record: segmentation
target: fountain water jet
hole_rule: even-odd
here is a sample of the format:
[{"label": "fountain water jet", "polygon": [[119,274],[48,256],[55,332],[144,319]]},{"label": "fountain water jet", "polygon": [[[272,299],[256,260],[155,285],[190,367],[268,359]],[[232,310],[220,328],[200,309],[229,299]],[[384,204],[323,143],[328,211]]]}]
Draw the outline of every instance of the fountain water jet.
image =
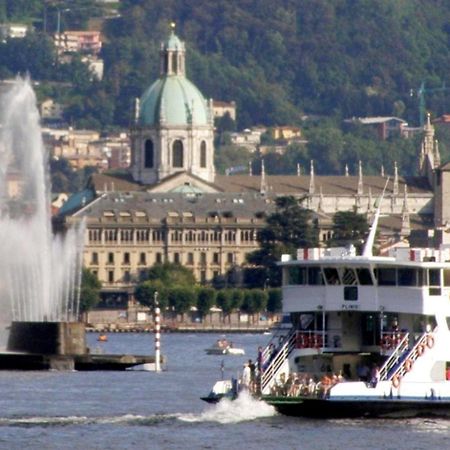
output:
[{"label": "fountain water jet", "polygon": [[64,236],[54,236],[52,232],[50,208],[50,188],[48,164],[48,156],[42,140],[39,115],[36,105],[36,99],[29,80],[18,78],[7,93],[1,98],[0,133],[0,317],[3,323],[16,322],[69,322],[78,320],[79,306],[78,294],[81,275],[81,260],[83,236],[83,228],[69,230]]}]

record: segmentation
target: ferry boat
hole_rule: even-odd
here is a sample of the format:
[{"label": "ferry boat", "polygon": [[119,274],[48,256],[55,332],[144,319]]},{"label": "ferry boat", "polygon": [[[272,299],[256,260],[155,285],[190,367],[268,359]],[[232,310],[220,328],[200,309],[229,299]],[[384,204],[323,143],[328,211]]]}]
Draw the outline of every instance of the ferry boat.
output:
[{"label": "ferry boat", "polygon": [[329,248],[299,249],[295,258],[285,255],[280,263],[283,275],[283,314],[289,314],[293,326],[282,335],[275,335],[259,357],[260,371],[255,394],[285,415],[320,417],[389,417],[427,415],[450,416],[450,249],[399,248],[392,250],[388,256],[373,256],[372,249],[379,212],[378,210],[362,255],[357,255],[354,248]]}]

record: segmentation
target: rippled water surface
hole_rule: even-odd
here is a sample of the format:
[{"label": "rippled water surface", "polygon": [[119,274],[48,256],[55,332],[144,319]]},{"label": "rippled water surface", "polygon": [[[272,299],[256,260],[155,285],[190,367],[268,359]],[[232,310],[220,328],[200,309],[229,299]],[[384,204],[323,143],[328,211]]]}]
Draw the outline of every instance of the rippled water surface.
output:
[{"label": "rippled water surface", "polygon": [[[236,346],[246,349],[247,356],[213,356],[205,354],[204,349],[214,343],[220,335],[206,334],[165,334],[162,338],[163,353],[168,357],[167,370],[161,373],[145,372],[0,372],[0,449],[136,449],[294,449],[445,449],[450,441],[450,421],[437,419],[379,420],[316,420],[284,417],[276,414],[270,406],[247,397],[243,397],[234,402],[222,402],[217,405],[207,405],[198,398],[208,392],[214,381],[221,376],[220,365],[224,361],[226,378],[236,373],[246,359],[255,357],[258,345],[265,344],[270,336],[242,334],[229,336]],[[153,336],[146,334],[111,334],[107,343],[96,343],[96,334],[90,334],[88,340],[91,350],[113,353],[153,354]]]}]

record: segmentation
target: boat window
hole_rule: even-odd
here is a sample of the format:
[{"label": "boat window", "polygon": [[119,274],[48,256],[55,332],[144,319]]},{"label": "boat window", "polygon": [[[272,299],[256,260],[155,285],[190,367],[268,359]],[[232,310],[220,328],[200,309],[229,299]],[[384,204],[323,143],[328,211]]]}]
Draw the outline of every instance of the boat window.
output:
[{"label": "boat window", "polygon": [[396,284],[396,271],[395,269],[387,268],[377,268],[379,269],[375,269],[377,278],[378,280],[378,284],[381,286],[395,286]]},{"label": "boat window", "polygon": [[309,268],[308,269],[308,284],[311,285],[323,285],[324,283],[322,275],[322,273],[319,267],[311,267]]},{"label": "boat window", "polygon": [[370,270],[366,268],[359,268],[361,269],[356,269],[360,285],[372,285],[373,283],[371,275]]},{"label": "boat window", "polygon": [[440,283],[441,281],[441,273],[440,269],[429,269],[428,272],[428,279],[430,288],[429,289],[429,295],[432,296],[436,296],[441,295]]},{"label": "boat window", "polygon": [[448,269],[444,269],[444,286],[450,286],[450,270]]},{"label": "boat window", "polygon": [[353,285],[357,284],[357,280],[355,272],[352,268],[344,268],[342,274],[342,281],[344,285]]},{"label": "boat window", "polygon": [[356,286],[345,286],[344,289],[344,300],[353,301],[357,301],[358,299],[358,287]]},{"label": "boat window", "polygon": [[432,286],[440,286],[441,283],[440,282],[441,277],[440,276],[440,269],[430,269],[428,270],[429,276],[429,285]]},{"label": "boat window", "polygon": [[288,272],[288,284],[293,285],[302,285],[306,284],[306,269],[301,267],[289,267]]},{"label": "boat window", "polygon": [[418,286],[426,286],[426,280],[425,271],[422,269],[418,269],[417,272],[417,282]]},{"label": "boat window", "polygon": [[399,268],[398,271],[398,282],[399,286],[416,286],[416,271],[415,269],[405,268]]},{"label": "boat window", "polygon": [[340,282],[338,272],[336,268],[332,267],[325,267],[324,269],[324,273],[326,280],[327,284],[331,285],[335,285],[340,284]]}]

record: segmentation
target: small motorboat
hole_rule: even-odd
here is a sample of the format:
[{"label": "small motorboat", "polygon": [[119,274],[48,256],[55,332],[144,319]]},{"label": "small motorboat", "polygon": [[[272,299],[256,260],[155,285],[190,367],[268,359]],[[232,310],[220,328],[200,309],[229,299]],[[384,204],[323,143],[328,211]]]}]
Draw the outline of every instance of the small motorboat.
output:
[{"label": "small motorboat", "polygon": [[228,341],[227,339],[221,338],[223,339],[218,339],[216,343],[212,347],[205,349],[206,353],[209,355],[245,355],[244,349],[234,347],[233,343]]},{"label": "small motorboat", "polygon": [[97,341],[101,342],[105,342],[108,341],[108,336],[105,334],[100,334],[97,339]]},{"label": "small motorboat", "polygon": [[200,398],[204,401],[210,403],[218,403],[221,399],[226,398],[232,400],[236,400],[238,393],[238,380],[234,378],[230,380],[221,380],[216,382],[213,386],[210,392],[207,396]]}]

